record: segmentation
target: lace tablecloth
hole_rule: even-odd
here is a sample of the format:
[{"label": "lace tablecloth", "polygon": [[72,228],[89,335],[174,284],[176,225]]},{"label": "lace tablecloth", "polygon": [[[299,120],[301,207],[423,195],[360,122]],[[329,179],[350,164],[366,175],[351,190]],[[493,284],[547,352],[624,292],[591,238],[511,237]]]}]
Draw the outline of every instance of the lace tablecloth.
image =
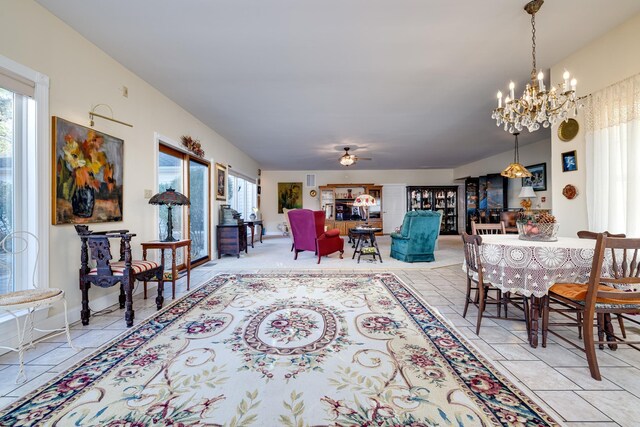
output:
[{"label": "lace tablecloth", "polygon": [[561,237],[555,242],[544,242],[520,240],[517,235],[487,235],[482,237],[484,243],[480,246],[484,280],[503,290],[512,292],[527,296],[533,295],[539,297],[546,295],[550,287],[556,283],[584,283],[588,282],[594,254],[595,240],[566,237]]}]

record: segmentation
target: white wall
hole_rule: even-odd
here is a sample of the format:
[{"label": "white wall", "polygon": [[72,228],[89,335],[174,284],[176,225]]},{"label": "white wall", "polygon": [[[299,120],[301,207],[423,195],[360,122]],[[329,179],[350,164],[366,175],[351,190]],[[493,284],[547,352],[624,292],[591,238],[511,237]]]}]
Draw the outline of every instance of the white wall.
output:
[{"label": "white wall", "polygon": [[[541,141],[523,146],[519,147],[520,162],[526,166],[542,163],[547,163],[547,191],[540,191],[536,192],[537,200],[532,200],[534,208],[550,209],[552,207],[551,198],[552,179],[551,168],[551,146],[549,138]],[[513,161],[514,152],[512,145],[509,150],[490,157],[460,166],[454,169],[454,179],[461,179],[467,177],[475,177],[490,174],[499,173],[509,164]],[[508,186],[508,207],[511,209],[520,208],[520,200],[518,197],[521,187],[521,179],[510,179]],[[542,198],[546,198],[546,202],[542,202]]]},{"label": "white wall", "polygon": [[[561,82],[563,72],[567,70],[578,79],[578,96],[586,95],[615,83],[640,72],[640,56],[639,52],[640,40],[640,14],[633,17],[613,30],[568,57],[551,68],[551,82]],[[580,132],[571,142],[562,142],[557,135],[557,124],[552,130],[552,171],[554,178],[553,191],[553,211],[560,224],[559,234],[565,236],[575,236],[577,231],[588,228],[585,190],[586,192],[586,167],[585,162],[586,148],[584,115],[580,113],[577,119],[580,125]],[[561,153],[573,150],[577,151],[578,171],[562,172]],[[562,189],[568,184],[574,185],[578,191],[578,196],[571,201],[562,196]]]},{"label": "white wall", "polygon": [[388,170],[371,170],[349,169],[345,168],[341,170],[305,171],[263,171],[261,178],[261,212],[267,234],[278,234],[277,226],[284,221],[284,215],[277,212],[277,188],[278,182],[302,182],[304,186],[303,208],[317,210],[321,208],[319,194],[314,198],[309,193],[312,188],[306,187],[306,174],[316,174],[316,187],[331,184],[365,183],[376,184],[438,185],[457,185],[453,180],[453,169]]},{"label": "white wall", "polygon": [[[157,238],[157,207],[149,205],[143,190],[156,188],[156,169],[157,149],[154,135],[158,133],[178,142],[181,135],[187,134],[201,140],[208,160],[232,164],[235,169],[251,176],[257,176],[258,164],[226,140],[144,81],[129,71],[38,4],[30,0],[3,0],[0,22],[0,54],[50,77],[50,114],[81,124],[88,125],[88,112],[94,104],[105,103],[112,107],[115,118],[134,124],[131,128],[97,118],[95,128],[124,140],[124,221],[117,223],[91,225],[92,229],[128,229],[137,234],[133,241],[134,257],[141,257],[140,242]],[[80,264],[80,241],[71,225],[50,226],[50,286],[61,288],[66,291],[69,304],[69,314],[72,321],[79,319],[80,295],[78,288],[78,271]],[[93,311],[117,302],[117,288],[103,289],[93,287],[90,291]],[[129,88],[129,98],[122,97],[120,89],[123,85]],[[213,229],[217,223],[218,207],[213,207]],[[50,194],[42,194],[43,199],[50,200]]]}]

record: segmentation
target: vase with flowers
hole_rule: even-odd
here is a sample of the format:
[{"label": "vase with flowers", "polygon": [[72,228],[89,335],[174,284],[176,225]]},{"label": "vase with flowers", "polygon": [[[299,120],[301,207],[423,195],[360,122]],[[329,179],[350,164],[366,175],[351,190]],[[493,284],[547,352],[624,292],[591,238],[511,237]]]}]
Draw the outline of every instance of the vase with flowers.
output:
[{"label": "vase with flowers", "polygon": [[113,191],[116,185],[113,175],[114,169],[112,164],[108,162],[106,153],[103,148],[104,138],[92,130],[87,133],[87,138],[81,143],[70,134],[65,135],[65,144],[63,148],[63,156],[58,165],[59,175],[65,178],[60,182],[62,193],[65,199],[70,200],[74,216],[82,218],[91,218],[93,214],[96,200],[96,193],[100,191],[102,183],[106,184],[106,191]]}]

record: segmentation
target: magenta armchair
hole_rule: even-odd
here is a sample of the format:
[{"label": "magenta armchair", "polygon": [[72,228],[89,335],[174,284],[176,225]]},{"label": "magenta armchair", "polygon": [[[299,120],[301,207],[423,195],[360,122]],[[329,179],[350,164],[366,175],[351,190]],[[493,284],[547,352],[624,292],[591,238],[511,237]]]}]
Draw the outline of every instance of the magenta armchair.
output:
[{"label": "magenta armchair", "polygon": [[342,260],[344,249],[344,239],[339,236],[339,230],[335,229],[324,232],[325,216],[325,211],[313,211],[306,209],[296,209],[288,212],[294,243],[295,255],[294,259],[297,259],[298,253],[304,251],[313,251],[318,255],[318,265],[323,255],[328,255],[339,251]]}]

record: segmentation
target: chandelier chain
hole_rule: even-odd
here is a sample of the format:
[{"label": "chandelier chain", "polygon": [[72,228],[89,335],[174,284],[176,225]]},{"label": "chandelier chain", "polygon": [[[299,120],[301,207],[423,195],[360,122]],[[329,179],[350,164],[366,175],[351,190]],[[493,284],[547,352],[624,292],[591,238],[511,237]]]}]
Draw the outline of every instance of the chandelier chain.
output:
[{"label": "chandelier chain", "polygon": [[536,38],[535,17],[535,13],[531,15],[532,35],[532,66],[533,64],[532,73],[532,81],[533,79],[534,81],[537,68],[536,57]]}]

